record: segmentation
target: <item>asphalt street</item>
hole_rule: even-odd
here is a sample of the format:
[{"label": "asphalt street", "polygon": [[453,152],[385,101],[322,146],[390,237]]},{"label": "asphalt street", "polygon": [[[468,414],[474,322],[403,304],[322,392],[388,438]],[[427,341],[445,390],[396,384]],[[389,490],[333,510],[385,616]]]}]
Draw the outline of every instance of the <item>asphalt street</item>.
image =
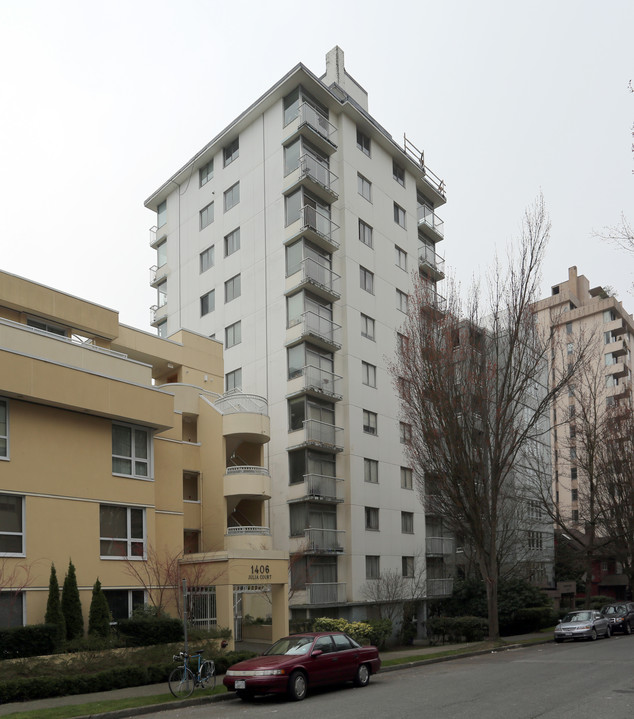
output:
[{"label": "asphalt street", "polygon": [[268,717],[326,716],[332,719],[355,717],[387,717],[422,716],[431,719],[628,719],[634,716],[634,637],[616,636],[610,639],[591,642],[538,645],[376,675],[368,687],[360,689],[350,686],[313,691],[302,704],[274,697],[262,697],[246,704],[237,699],[196,707],[166,711],[145,715],[151,719],[230,719],[234,717]]}]

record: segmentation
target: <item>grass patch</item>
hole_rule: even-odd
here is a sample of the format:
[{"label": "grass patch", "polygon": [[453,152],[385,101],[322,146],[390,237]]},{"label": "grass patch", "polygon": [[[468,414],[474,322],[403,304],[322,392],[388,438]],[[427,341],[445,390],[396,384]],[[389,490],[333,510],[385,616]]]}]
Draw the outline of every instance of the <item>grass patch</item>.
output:
[{"label": "grass patch", "polygon": [[[72,719],[76,717],[82,717],[114,711],[169,703],[178,701],[169,692],[165,694],[114,700],[105,700],[74,705],[66,705],[53,708],[24,711],[18,711],[5,715],[11,719]],[[190,698],[209,696],[227,693],[227,688],[220,684],[213,689],[195,690]]]}]

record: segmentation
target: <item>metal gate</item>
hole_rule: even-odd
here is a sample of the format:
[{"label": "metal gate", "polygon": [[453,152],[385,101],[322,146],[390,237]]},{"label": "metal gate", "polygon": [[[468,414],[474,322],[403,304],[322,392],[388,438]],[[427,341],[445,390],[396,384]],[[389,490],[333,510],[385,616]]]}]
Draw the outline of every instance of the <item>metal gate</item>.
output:
[{"label": "metal gate", "polygon": [[242,641],[242,611],[243,597],[241,588],[237,589],[234,589],[234,641]]},{"label": "metal gate", "polygon": [[193,587],[188,590],[188,615],[190,623],[196,626],[208,628],[217,625],[216,604],[216,590],[214,586],[206,587]]}]

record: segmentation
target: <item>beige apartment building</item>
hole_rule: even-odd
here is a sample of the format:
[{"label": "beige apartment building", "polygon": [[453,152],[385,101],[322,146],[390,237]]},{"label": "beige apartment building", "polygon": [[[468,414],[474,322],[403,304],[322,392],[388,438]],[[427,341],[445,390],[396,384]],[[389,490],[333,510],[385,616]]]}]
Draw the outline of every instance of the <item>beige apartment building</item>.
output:
[{"label": "beige apartment building", "polygon": [[[558,398],[551,411],[551,436],[553,497],[563,518],[583,533],[583,510],[580,517],[579,498],[583,491],[584,474],[579,461],[576,435],[581,403],[588,403],[596,397],[598,409],[630,400],[631,390],[631,357],[629,349],[631,338],[634,334],[634,319],[623,307],[621,302],[600,286],[591,288],[588,279],[573,266],[569,268],[567,280],[552,287],[551,296],[536,303],[537,318],[543,326],[554,330],[555,345],[551,356],[551,373],[556,376],[576,353],[579,346],[589,342],[589,369],[580,374],[571,387]],[[604,586],[615,586],[618,581],[617,570],[606,560],[596,578]]]},{"label": "beige apartment building", "polygon": [[[224,374],[222,344],[184,329],[165,339],[119,324],[118,312],[0,271],[0,612],[0,626],[43,622],[51,563],[55,563],[61,583],[71,558],[75,566],[84,616],[87,620],[93,582],[99,577],[115,618],[127,617],[135,606],[156,600],[161,582],[143,578],[157,567],[171,580],[163,601],[173,616],[179,588],[166,567],[178,562],[178,579],[188,578],[193,621],[228,627],[240,638],[242,611],[271,617],[273,639],[288,633],[288,554],[272,548],[266,509],[271,480],[262,458],[271,435],[266,399],[240,392],[223,394]],[[244,517],[243,527],[230,518]]]}]

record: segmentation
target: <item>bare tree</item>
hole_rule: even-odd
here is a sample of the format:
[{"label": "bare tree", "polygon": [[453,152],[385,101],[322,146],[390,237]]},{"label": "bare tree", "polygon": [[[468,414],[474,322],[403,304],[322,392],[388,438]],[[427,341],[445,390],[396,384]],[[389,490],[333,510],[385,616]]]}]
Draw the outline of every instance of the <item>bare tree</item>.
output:
[{"label": "bare tree", "polygon": [[505,268],[496,263],[488,279],[486,295],[476,283],[463,303],[455,287],[451,287],[447,304],[441,303],[433,287],[417,276],[409,304],[408,316],[399,339],[396,360],[391,368],[400,395],[402,419],[410,428],[406,449],[412,466],[417,469],[419,493],[424,504],[433,495],[435,512],[469,543],[487,590],[489,638],[499,638],[498,605],[498,584],[501,564],[526,537],[517,519],[525,514],[525,492],[518,487],[518,476],[526,473],[525,449],[537,438],[543,438],[548,430],[548,408],[553,397],[568,383],[574,367],[549,388],[546,379],[551,338],[540,331],[533,313],[533,304],[538,297],[541,267],[550,227],[541,196],[526,212],[516,254],[510,250]]}]

